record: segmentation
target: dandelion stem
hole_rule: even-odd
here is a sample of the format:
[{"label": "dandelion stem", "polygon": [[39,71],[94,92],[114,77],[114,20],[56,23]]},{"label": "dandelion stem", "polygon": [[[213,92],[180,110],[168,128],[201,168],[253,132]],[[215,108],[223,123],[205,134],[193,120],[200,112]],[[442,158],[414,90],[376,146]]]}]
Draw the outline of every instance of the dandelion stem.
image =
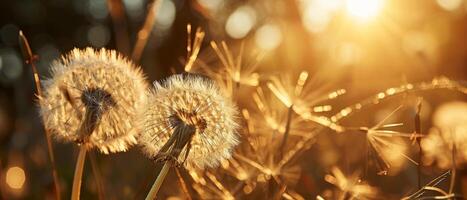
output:
[{"label": "dandelion stem", "polygon": [[449,190],[449,194],[452,194],[454,189],[455,184],[456,170],[456,158],[455,160],[456,152],[456,148],[455,143],[453,138],[452,147],[451,155],[452,157],[452,169],[450,183]]},{"label": "dandelion stem", "polygon": [[83,171],[85,160],[87,149],[87,148],[86,144],[82,144],[80,147],[75,169],[74,177],[73,181],[72,192],[71,200],[79,200],[80,198],[80,193],[82,178]]},{"label": "dandelion stem", "polygon": [[150,200],[155,199],[156,196],[167,174],[172,163],[178,163],[178,159],[180,154],[186,146],[184,157],[185,161],[190,150],[190,146],[192,138],[196,131],[195,127],[187,124],[179,118],[177,116],[173,116],[173,121],[175,128],[170,138],[166,143],[160,150],[160,156],[156,156],[156,160],[163,160],[165,161],[164,165],[146,198],[146,200]]},{"label": "dandelion stem", "polygon": [[[35,63],[37,56],[33,55],[32,51],[28,42],[22,31],[19,31],[19,41],[23,56],[27,64],[30,64],[32,69],[35,84],[36,94],[39,99],[42,97],[42,88],[40,80],[37,69]],[[56,198],[57,200],[61,200],[61,191],[59,183],[58,175],[55,162],[54,153],[52,142],[48,128],[44,126],[44,133],[46,138],[48,154],[52,169],[52,174],[54,182]]]},{"label": "dandelion stem", "polygon": [[134,48],[132,53],[132,57],[135,62],[138,62],[140,59],[143,51],[146,45],[150,35],[151,31],[156,19],[156,15],[161,6],[163,0],[153,0],[149,7],[148,13],[143,26],[139,32],[138,33],[137,40]]},{"label": "dandelion stem", "polygon": [[365,153],[366,151],[365,156],[365,174],[364,174],[366,179],[369,179],[368,173],[369,167],[370,157],[371,149],[370,145],[371,145],[368,139],[366,139],[365,142]]},{"label": "dandelion stem", "polygon": [[[423,153],[421,143],[421,137],[417,137],[417,141],[419,148],[418,163],[417,167],[418,183],[418,189],[421,189],[422,186],[421,185],[421,163],[423,155]],[[415,133],[417,134],[421,134],[421,124],[420,115],[422,103],[421,98],[420,97],[418,103],[417,107],[417,111],[416,114],[414,118],[415,124]]]},{"label": "dandelion stem", "polygon": [[159,173],[159,174],[156,180],[152,186],[151,189],[146,198],[146,200],[151,200],[155,199],[158,192],[162,184],[165,179],[166,175],[167,175],[171,165],[170,162],[171,161],[166,161],[163,166],[163,167]]},{"label": "dandelion stem", "polygon": [[284,153],[286,144],[287,142],[290,130],[292,114],[293,114],[293,105],[291,105],[288,110],[286,125],[283,137],[283,139],[280,146],[280,155],[282,159]]}]

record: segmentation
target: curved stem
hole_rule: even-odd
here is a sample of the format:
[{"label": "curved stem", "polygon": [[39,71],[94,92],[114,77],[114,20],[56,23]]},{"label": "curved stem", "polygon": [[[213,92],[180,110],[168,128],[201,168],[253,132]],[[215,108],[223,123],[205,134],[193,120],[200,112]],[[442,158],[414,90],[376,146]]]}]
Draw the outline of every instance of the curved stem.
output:
[{"label": "curved stem", "polygon": [[385,91],[382,91],[359,102],[341,109],[329,118],[333,121],[331,122],[337,123],[343,119],[348,117],[357,112],[370,105],[375,105],[390,97],[394,97],[399,96],[406,94],[410,92],[417,92],[434,90],[439,89],[445,89],[459,92],[467,95],[467,87],[465,82],[459,82],[442,77],[440,78],[436,78],[429,82],[423,82],[416,84],[405,84],[397,87],[389,88]]},{"label": "curved stem", "polygon": [[168,161],[166,161],[158,176],[146,198],[146,200],[154,200],[166,176],[167,175],[170,168],[170,162]]},{"label": "curved stem", "polygon": [[72,189],[72,193],[71,200],[79,200],[80,196],[80,191],[82,179],[82,175],[84,166],[87,149],[86,145],[84,144],[80,146],[80,148],[79,153],[76,164],[74,176]]},{"label": "curved stem", "polygon": [[[37,68],[35,64],[37,57],[33,53],[31,49],[27,39],[21,31],[19,31],[19,36],[20,46],[24,57],[27,64],[30,64],[32,69],[37,97],[40,99],[42,96],[42,87]],[[56,199],[59,200],[61,199],[61,191],[59,183],[58,173],[56,167],[52,142],[49,130],[45,125],[45,123],[41,123],[44,124],[44,133],[46,138],[48,154],[49,160],[51,164],[52,170],[52,174],[54,182]]]}]

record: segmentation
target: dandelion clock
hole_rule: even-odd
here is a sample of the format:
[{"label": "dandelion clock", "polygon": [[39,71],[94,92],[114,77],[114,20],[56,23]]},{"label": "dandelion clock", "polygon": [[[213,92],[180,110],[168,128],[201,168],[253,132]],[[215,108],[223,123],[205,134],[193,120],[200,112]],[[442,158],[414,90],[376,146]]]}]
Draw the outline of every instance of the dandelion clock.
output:
[{"label": "dandelion clock", "polygon": [[46,81],[44,95],[40,100],[41,112],[45,125],[57,140],[76,143],[81,147],[77,162],[72,194],[72,199],[79,199],[80,184],[86,151],[94,147],[105,154],[125,151],[137,142],[136,135],[139,131],[137,120],[137,113],[141,108],[146,100],[146,94],[147,84],[142,72],[133,64],[121,56],[117,52],[103,49],[97,50],[88,48],[84,50],[75,49],[60,60],[52,63],[52,77]]},{"label": "dandelion clock", "polygon": [[154,199],[171,165],[183,165],[199,169],[217,166],[221,160],[230,158],[232,150],[238,144],[236,118],[237,112],[236,108],[231,101],[222,94],[214,82],[210,78],[192,74],[180,74],[171,76],[162,82],[156,82],[141,117],[143,121],[143,130],[139,139],[145,153],[151,158],[165,163],[158,177],[146,199]]}]

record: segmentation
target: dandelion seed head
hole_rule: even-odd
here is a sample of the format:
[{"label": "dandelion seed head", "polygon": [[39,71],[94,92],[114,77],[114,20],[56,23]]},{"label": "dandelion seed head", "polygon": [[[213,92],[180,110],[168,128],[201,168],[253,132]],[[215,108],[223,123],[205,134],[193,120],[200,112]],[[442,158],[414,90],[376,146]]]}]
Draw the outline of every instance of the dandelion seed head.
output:
[{"label": "dandelion seed head", "polygon": [[[237,116],[237,112],[236,108],[231,101],[222,95],[218,87],[209,78],[191,74],[180,74],[171,76],[163,82],[154,84],[154,89],[149,98],[146,108],[142,113],[144,121],[143,126],[143,133],[140,138],[141,143],[145,152],[151,157],[156,157],[161,149],[167,142],[173,134],[175,128],[173,119],[176,117],[184,123],[192,126],[196,129],[194,134],[190,143],[191,147],[185,163],[189,167],[193,167],[200,168],[217,166],[221,160],[230,158],[233,147],[238,143],[237,130],[238,125],[236,121]],[[187,148],[185,147],[180,154],[178,161],[183,163]]]},{"label": "dandelion seed head", "polygon": [[410,157],[407,153],[408,148],[406,143],[403,139],[410,139],[414,137],[419,137],[419,135],[412,133],[406,133],[392,130],[388,130],[387,128],[400,126],[404,123],[384,124],[388,121],[403,107],[401,105],[394,110],[390,113],[383,117],[384,118],[371,128],[363,128],[362,126],[362,131],[366,132],[366,136],[369,143],[371,147],[372,153],[374,156],[376,164],[380,171],[378,174],[387,175],[390,169],[392,173],[397,173],[401,168],[406,160],[418,166],[418,163]]},{"label": "dandelion seed head", "polygon": [[[114,51],[102,49],[98,50],[87,48],[83,50],[75,49],[61,59],[52,63],[52,77],[45,81],[45,95],[40,99],[41,113],[46,127],[50,129],[56,139],[68,142],[82,142],[84,139],[89,147],[97,147],[102,153],[113,153],[127,150],[131,145],[136,144],[136,136],[138,132],[137,119],[137,113],[145,103],[147,84],[141,71],[133,64]],[[90,129],[88,135],[83,135],[83,129]]]},{"label": "dandelion seed head", "polygon": [[[282,135],[286,131],[287,121],[288,109],[281,105],[283,103],[278,99],[274,98],[274,94],[268,90],[264,90],[260,87],[258,87],[255,93],[252,94],[252,98],[254,102],[257,109],[252,110],[252,116],[247,123],[253,127],[255,131],[249,132],[257,136],[261,135],[271,137],[276,137]],[[290,120],[290,126],[291,128],[290,135],[294,136],[304,136],[309,135],[311,130],[313,130],[316,126],[301,118],[295,118]],[[268,143],[266,147],[272,144]]]},{"label": "dandelion seed head", "polygon": [[[325,176],[324,180],[334,185],[339,188],[342,192],[341,197],[345,197],[348,193],[352,198],[361,199],[374,199],[377,195],[378,192],[376,188],[369,185],[365,183],[360,180],[357,173],[355,173],[349,176],[345,175],[339,168],[333,167],[331,170],[332,173]],[[343,198],[337,198],[340,199],[345,199]]]},{"label": "dandelion seed head", "polygon": [[370,130],[367,134],[367,138],[372,148],[376,160],[375,160],[378,169],[381,173],[387,175],[388,171],[392,173],[390,174],[395,174],[400,171],[402,166],[407,160],[415,164],[417,163],[407,155],[407,146],[402,137],[408,137],[399,135],[403,133],[396,132],[388,133],[383,130]]},{"label": "dandelion seed head", "polygon": [[329,93],[329,84],[325,83],[318,87],[314,88],[320,80],[310,77],[308,72],[302,71],[299,75],[297,80],[293,80],[293,78],[289,76],[274,76],[270,78],[269,82],[266,84],[270,91],[288,108],[292,108],[294,112],[304,119],[323,125],[339,132],[341,132],[343,128],[333,123],[327,118],[316,113],[325,112],[332,110],[332,106],[323,103],[328,100],[337,98],[337,97],[346,93],[345,89],[340,89]]}]

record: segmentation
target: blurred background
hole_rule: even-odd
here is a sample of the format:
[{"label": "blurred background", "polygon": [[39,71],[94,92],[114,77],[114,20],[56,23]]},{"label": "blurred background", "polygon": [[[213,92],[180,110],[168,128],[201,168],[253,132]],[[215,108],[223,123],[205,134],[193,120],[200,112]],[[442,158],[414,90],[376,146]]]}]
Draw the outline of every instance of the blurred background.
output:
[{"label": "blurred background", "polygon": [[[187,40],[186,26],[201,27],[206,33],[199,58],[212,66],[221,65],[209,43],[211,41],[226,41],[235,58],[239,53],[252,60],[258,52],[264,55],[254,70],[260,74],[258,82],[267,81],[268,77],[289,74],[295,81],[302,70],[306,70],[316,83],[346,90],[346,94],[330,102],[336,110],[330,111],[329,116],[338,110],[392,87],[408,83],[429,82],[434,78],[444,76],[461,82],[467,78],[467,0],[312,0],[241,1],[227,0],[162,0],[153,28],[147,33],[148,39],[139,63],[150,81],[159,80],[174,72],[183,72]],[[54,199],[54,188],[43,129],[38,113],[31,66],[24,62],[18,43],[18,31],[22,30],[38,58],[37,65],[41,77],[48,77],[50,63],[72,49],[88,47],[116,49],[125,55],[130,56],[149,9],[149,0],[1,0],[0,6],[0,199]],[[128,152],[108,155],[92,152],[86,162],[82,193],[82,199],[143,199],[161,167],[143,156],[136,147]],[[365,137],[358,134],[319,134],[313,146],[303,154],[299,162],[302,170],[295,182],[295,191],[308,200],[319,195],[325,196],[336,188],[323,178],[332,166],[338,166],[347,174],[364,170]],[[422,132],[427,132],[433,123],[433,114],[441,105],[455,101],[461,104],[456,109],[465,109],[466,99],[465,94],[441,90],[435,90],[417,94],[411,94],[373,106],[346,119],[342,123],[353,127],[375,125],[405,101],[423,97],[421,120]],[[407,163],[400,166],[401,172],[394,175],[381,176],[376,169],[370,171],[365,179],[384,193],[386,198],[398,198],[413,192],[417,185],[416,166]],[[53,142],[63,197],[69,197],[77,149],[75,145]],[[414,128],[413,119],[417,106],[408,106],[395,114],[393,122],[406,122],[400,131],[412,132]],[[170,186],[178,187],[175,176],[172,172],[162,190],[163,197],[177,196],[181,193]],[[444,172],[433,164],[423,169],[425,183]],[[467,193],[467,178],[465,170],[460,170],[457,188],[459,193]],[[247,93],[240,96],[247,101],[252,97]],[[415,150],[409,155],[417,155]]]}]

